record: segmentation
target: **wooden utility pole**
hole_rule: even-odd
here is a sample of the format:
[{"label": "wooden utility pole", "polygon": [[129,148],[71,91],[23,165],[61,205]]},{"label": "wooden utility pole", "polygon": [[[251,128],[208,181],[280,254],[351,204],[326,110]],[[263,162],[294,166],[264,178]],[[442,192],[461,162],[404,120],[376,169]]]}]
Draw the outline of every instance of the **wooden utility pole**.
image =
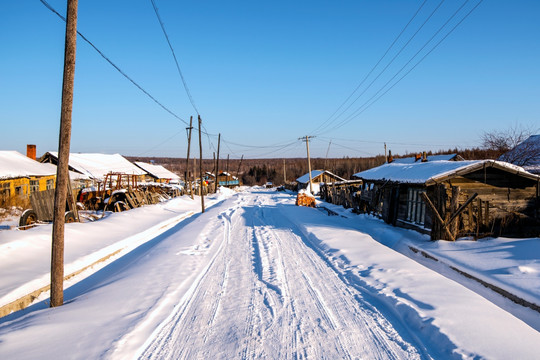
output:
[{"label": "wooden utility pole", "polygon": [[[213,180],[217,181],[216,170],[216,154],[217,153],[213,152],[213,167],[212,172],[215,176],[215,179]],[[216,192],[215,189],[215,185],[214,188],[214,193]],[[209,190],[210,192],[210,188],[209,186]]]},{"label": "wooden utility pole", "polygon": [[284,186],[287,182],[286,181],[286,164],[285,159],[283,159],[283,163],[284,179]]},{"label": "wooden utility pole", "polygon": [[204,201],[203,183],[202,162],[202,154],[203,154],[202,150],[201,129],[201,125],[202,121],[200,115],[198,117],[199,137],[200,157],[199,169],[200,179],[200,190],[201,204],[202,212],[203,214],[205,210]]},{"label": "wooden utility pole", "polygon": [[192,126],[192,121],[193,117],[191,115],[190,119],[190,123],[189,128],[185,128],[188,132],[188,146],[187,150],[186,167],[185,177],[187,189],[188,189],[192,199],[193,199],[193,194],[191,186],[191,183],[188,176],[189,172],[189,164],[190,152],[191,136],[193,127]]},{"label": "wooden utility pole", "polygon": [[230,154],[228,154],[227,157],[226,169],[226,173],[229,174],[229,158]]},{"label": "wooden utility pole", "polygon": [[239,174],[241,166],[243,159],[243,154],[242,154],[239,164],[237,172],[237,177],[239,181]]},{"label": "wooden utility pole", "polygon": [[76,50],[77,24],[77,16],[78,0],[68,0],[67,5],[64,66],[61,111],[58,158],[56,184],[54,205],[52,237],[50,307],[63,306],[64,251],[64,238],[65,210],[69,177],[68,167],[69,161],[71,131],[73,96]]},{"label": "wooden utility pole", "polygon": [[311,169],[310,158],[309,143],[309,139],[315,137],[313,136],[307,136],[306,134],[305,138],[300,138],[298,139],[306,142],[307,150],[308,169],[309,177],[309,183],[310,193],[313,194],[312,183],[312,178]]},{"label": "wooden utility pole", "polygon": [[328,156],[331,144],[332,141],[330,140],[328,148],[326,153],[325,160],[324,170],[328,170],[327,165]]},{"label": "wooden utility pole", "polygon": [[220,132],[218,135],[218,141],[217,156],[216,165],[215,182],[215,192],[217,192],[218,184],[217,176],[219,172],[219,162],[220,144]]}]

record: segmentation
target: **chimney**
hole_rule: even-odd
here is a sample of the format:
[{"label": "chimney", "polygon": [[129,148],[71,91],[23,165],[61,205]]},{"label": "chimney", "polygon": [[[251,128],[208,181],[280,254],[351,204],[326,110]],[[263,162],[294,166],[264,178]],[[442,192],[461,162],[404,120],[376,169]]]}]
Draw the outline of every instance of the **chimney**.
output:
[{"label": "chimney", "polygon": [[390,149],[389,152],[387,153],[389,153],[387,161],[388,163],[392,163],[394,160]]},{"label": "chimney", "polygon": [[427,156],[427,154],[425,150],[422,154],[422,162],[426,162],[428,161]]},{"label": "chimney", "polygon": [[36,145],[27,144],[27,157],[33,160],[36,160]]}]

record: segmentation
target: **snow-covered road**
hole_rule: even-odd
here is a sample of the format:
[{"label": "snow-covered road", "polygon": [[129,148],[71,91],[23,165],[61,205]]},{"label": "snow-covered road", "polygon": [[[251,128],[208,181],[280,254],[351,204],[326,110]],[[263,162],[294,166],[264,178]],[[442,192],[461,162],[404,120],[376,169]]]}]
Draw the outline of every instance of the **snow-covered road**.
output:
[{"label": "snow-covered road", "polygon": [[343,281],[339,274],[312,249],[308,247],[293,223],[287,220],[278,207],[272,205],[268,193],[251,196],[239,196],[235,206],[225,210],[219,215],[223,226],[215,232],[212,241],[223,241],[222,246],[202,279],[197,283],[190,296],[176,308],[145,349],[142,358],[159,359],[274,358],[278,359],[301,358],[371,358],[422,358],[423,346],[414,342],[397,318],[387,319],[360,292]]},{"label": "snow-covered road", "polygon": [[[418,233],[389,226],[377,219],[364,216],[329,216],[320,210],[294,206],[294,195],[260,188],[211,195],[206,213],[195,212],[199,201],[183,197],[155,207],[146,207],[112,215],[100,223],[68,224],[66,244],[72,251],[71,262],[85,259],[101,248],[120,247],[127,249],[121,256],[80,278],[65,291],[65,305],[54,309],[47,308],[47,299],[41,299],[28,308],[0,319],[0,359],[68,358],[73,359],[218,359],[285,358],[452,359],[475,358],[502,359],[535,359],[540,351],[540,333],[528,324],[536,324],[540,314],[528,309],[516,311],[527,323],[452,279],[418,263],[422,257],[409,251],[407,244],[412,241],[420,246],[425,239]],[[33,259],[42,259],[46,251],[28,246],[47,236],[47,227],[2,235],[13,264],[17,264],[16,254],[33,250]],[[28,271],[8,282],[27,289],[22,280],[27,272],[29,282],[42,272],[41,267],[28,263]],[[164,221],[169,225],[159,231]]]}]

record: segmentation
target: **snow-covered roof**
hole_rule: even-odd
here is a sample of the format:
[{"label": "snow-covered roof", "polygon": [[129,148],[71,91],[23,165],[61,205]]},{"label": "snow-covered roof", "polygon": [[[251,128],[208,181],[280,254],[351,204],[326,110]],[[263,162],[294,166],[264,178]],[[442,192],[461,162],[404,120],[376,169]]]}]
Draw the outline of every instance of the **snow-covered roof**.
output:
[{"label": "snow-covered roof", "polygon": [[431,185],[437,182],[445,180],[451,177],[466,174],[486,167],[494,167],[535,180],[540,179],[538,176],[528,173],[522,168],[508,163],[491,160],[476,160],[472,161],[432,161],[409,164],[391,163],[382,165],[378,167],[354,174],[353,176],[365,180],[378,181],[389,181],[407,183]]},{"label": "snow-covered roof", "polygon": [[[312,170],[311,173],[311,178],[313,179],[325,173],[330,176],[340,181],[346,180],[328,171],[324,170]],[[304,184],[309,182],[310,178],[309,173],[307,173],[296,179],[297,182],[300,183]]]},{"label": "snow-covered roof", "polygon": [[500,156],[498,160],[503,161],[510,161],[515,164],[522,166],[526,170],[530,172],[536,173],[540,173],[540,135],[532,135],[524,141],[511,150],[504,154]]},{"label": "snow-covered roof", "polygon": [[178,175],[168,170],[164,167],[161,165],[156,165],[144,162],[135,162],[136,165],[154,177],[158,179],[164,179],[179,180],[180,178]]},{"label": "snow-covered roof", "polygon": [[[445,154],[441,155],[428,155],[427,158],[428,161],[458,161],[463,160],[463,158],[457,154]],[[410,157],[402,158],[397,158],[392,161],[395,163],[409,164],[419,162],[422,160],[416,160],[418,159],[414,156]]]},{"label": "snow-covered roof", "polygon": [[[70,153],[69,166],[75,170],[94,179],[104,179],[106,174],[113,172],[117,172],[132,175],[145,175],[146,172],[129,161],[119,154],[80,153]],[[58,155],[58,152],[47,152],[52,156],[57,159]]]},{"label": "snow-covered roof", "polygon": [[47,176],[56,174],[56,166],[51,164],[42,164],[16,151],[0,151],[0,179],[6,179],[33,176]]}]

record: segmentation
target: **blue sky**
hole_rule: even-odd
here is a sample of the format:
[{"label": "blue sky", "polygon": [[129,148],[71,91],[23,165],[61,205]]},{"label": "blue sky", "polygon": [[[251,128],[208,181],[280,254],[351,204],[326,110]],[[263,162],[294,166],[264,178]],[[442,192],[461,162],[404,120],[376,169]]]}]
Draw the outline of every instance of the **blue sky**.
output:
[{"label": "blue sky", "polygon": [[[331,117],[367,75],[424,1],[399,1],[199,1],[195,2],[155,0],[184,76],[208,134],[203,137],[204,157],[211,157],[217,146],[217,133],[222,135],[221,157],[305,157],[305,144],[297,138],[315,134],[310,144],[312,157],[370,156],[384,153],[384,142],[395,153],[479,146],[482,132],[517,126],[540,128],[540,21],[540,1],[484,1],[431,53],[387,93],[356,117],[349,114],[387,90],[383,87],[441,27],[465,1],[446,0],[383,73],[385,67],[442,1],[427,0],[414,20],[352,98],[366,92],[336,119],[349,103]],[[0,116],[2,123],[2,150],[24,151],[27,143],[37,144],[38,154],[57,149],[65,24],[39,1],[6,1],[0,2],[0,39],[3,47],[0,62]],[[71,151],[76,152],[99,152],[138,156],[186,156],[186,125],[157,105],[113,68],[84,41],[78,37]],[[114,1],[79,1],[78,30],[151,95],[185,121],[197,114],[189,101],[150,0]],[[389,84],[393,84],[420,59],[480,1],[470,0],[439,34]],[[66,1],[48,0],[49,4],[65,15]]]}]

